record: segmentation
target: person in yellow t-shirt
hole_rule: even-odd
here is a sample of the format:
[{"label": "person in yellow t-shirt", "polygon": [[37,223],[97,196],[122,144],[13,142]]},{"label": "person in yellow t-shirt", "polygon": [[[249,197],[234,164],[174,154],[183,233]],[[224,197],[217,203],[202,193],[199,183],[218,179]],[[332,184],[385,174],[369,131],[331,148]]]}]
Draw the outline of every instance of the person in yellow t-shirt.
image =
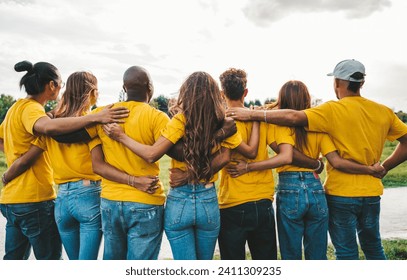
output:
[{"label": "person in yellow t-shirt", "polygon": [[[219,211],[216,190],[213,183],[217,180],[217,171],[227,163],[230,155],[227,151],[231,149],[237,149],[244,154],[252,157],[257,148],[245,144],[237,133],[220,142],[214,133],[220,129],[224,120],[224,111],[218,84],[207,72],[193,72],[181,86],[178,100],[173,108],[174,116],[168,124],[157,141],[152,145],[144,145],[134,140],[123,132],[119,126],[104,126],[107,134],[121,143],[148,162],[155,162],[176,143],[181,139],[183,143],[183,162],[172,160],[172,168],[186,172],[187,180],[179,185],[172,185],[167,197],[164,220],[164,228],[170,243],[174,259],[199,259],[203,260],[212,259],[220,226]],[[258,135],[254,134],[256,140],[252,142],[258,142]]]},{"label": "person in yellow t-shirt", "polygon": [[[158,179],[159,171],[159,163],[148,163],[121,144],[109,138],[104,132],[102,127],[98,125],[86,130],[95,143],[91,153],[94,172],[102,177],[101,205],[102,227],[104,242],[103,259],[114,260],[152,260],[158,258],[163,232],[163,205],[166,198],[162,184]],[[123,87],[128,97],[126,101],[117,103],[115,106],[127,107],[130,113],[122,127],[131,137],[146,145],[153,145],[170,119],[166,114],[152,107],[148,104],[153,94],[153,86],[151,78],[146,69],[138,66],[132,66],[126,70],[123,76]],[[111,177],[117,170],[129,174],[121,180],[117,180]],[[115,170],[103,168],[105,163],[113,166]],[[96,113],[103,108],[97,108],[92,112]]]},{"label": "person in yellow t-shirt", "polygon": [[[44,106],[47,101],[56,99],[63,84],[58,69],[50,63],[44,62],[39,62],[34,65],[27,61],[23,61],[16,64],[14,69],[18,72],[27,71],[20,81],[20,87],[24,86],[28,97],[19,100],[9,109],[3,122],[0,127],[0,138],[3,145],[7,164],[10,168],[14,162],[18,161],[14,168],[6,171],[2,177],[3,187],[0,198],[1,212],[7,220],[6,229],[5,254],[4,259],[24,259],[28,257],[32,246],[36,259],[60,259],[62,250],[61,243],[54,217],[54,200],[56,196],[53,186],[52,170],[50,164],[49,155],[39,148],[31,145],[39,134],[54,135],[68,133],[98,122],[106,123],[118,120],[123,117],[127,116],[127,111],[122,108],[114,109],[108,108],[98,115],[70,118],[50,119],[45,112]],[[19,158],[25,153],[33,157],[23,161]]]},{"label": "person in yellow t-shirt", "polygon": [[[371,165],[380,160],[385,141],[399,140],[396,150],[382,164],[384,171],[382,175],[407,159],[407,125],[400,121],[391,109],[360,96],[360,89],[363,85],[365,80],[365,67],[360,61],[349,59],[338,63],[330,75],[334,76],[334,90],[338,101],[330,101],[316,107],[301,111],[287,109],[283,110],[255,111],[249,114],[243,110],[231,109],[226,114],[240,120],[262,120],[280,125],[297,126],[305,126],[309,131],[324,132],[330,136],[342,158],[352,160],[364,165]],[[327,170],[327,178],[324,184],[329,208],[329,233],[334,246],[337,259],[358,259],[358,248],[356,232],[366,259],[386,259],[382,246],[379,227],[380,197],[383,193],[383,185],[380,179],[367,175],[345,173],[328,163]]]},{"label": "person in yellow t-shirt", "polygon": [[[228,165],[221,170],[221,179],[219,187],[219,201],[221,225],[218,241],[221,260],[244,260],[246,256],[246,241],[248,244],[252,259],[256,260],[277,259],[277,248],[274,211],[272,203],[274,198],[274,183],[272,170],[254,171],[238,177],[233,177],[227,172]],[[230,68],[220,75],[222,93],[226,100],[228,107],[244,107],[244,100],[248,93],[246,72],[240,69]],[[274,135],[274,125],[262,123],[260,127],[257,157],[251,160],[236,152],[232,152],[231,160],[232,164],[239,160],[243,160],[247,163],[268,159],[268,146],[275,142]],[[237,129],[246,143],[259,124],[258,122],[237,122]],[[277,156],[281,165],[291,162],[292,156],[292,146],[281,146],[281,153]]]}]

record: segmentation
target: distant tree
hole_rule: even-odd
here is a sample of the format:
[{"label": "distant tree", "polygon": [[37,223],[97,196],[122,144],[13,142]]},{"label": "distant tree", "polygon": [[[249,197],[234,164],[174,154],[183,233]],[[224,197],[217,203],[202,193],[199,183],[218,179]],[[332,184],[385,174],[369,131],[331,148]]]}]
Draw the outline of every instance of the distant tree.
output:
[{"label": "distant tree", "polygon": [[56,108],[56,106],[58,102],[57,100],[51,100],[47,101],[47,102],[44,107],[45,111],[48,112]]},{"label": "distant tree", "polygon": [[262,104],[260,100],[258,99],[253,100],[255,101],[251,100],[247,102],[247,101],[244,102],[244,106],[246,107],[255,106],[262,106]]},{"label": "distant tree", "polygon": [[118,101],[120,102],[125,101],[127,100],[127,96],[126,92],[122,89],[119,93],[119,97],[118,99],[119,99]]},{"label": "distant tree", "polygon": [[3,122],[3,121],[8,110],[16,101],[11,95],[1,94],[0,97],[0,123]]},{"label": "distant tree", "polygon": [[169,98],[163,95],[161,95],[156,98],[155,98],[150,101],[150,105],[151,105],[156,108],[168,114],[168,108]]},{"label": "distant tree", "polygon": [[399,117],[399,119],[405,123],[407,123],[407,113],[404,113],[403,111],[399,111],[395,114]]},{"label": "distant tree", "polygon": [[265,105],[272,104],[276,102],[278,100],[275,98],[267,98],[264,102]]}]

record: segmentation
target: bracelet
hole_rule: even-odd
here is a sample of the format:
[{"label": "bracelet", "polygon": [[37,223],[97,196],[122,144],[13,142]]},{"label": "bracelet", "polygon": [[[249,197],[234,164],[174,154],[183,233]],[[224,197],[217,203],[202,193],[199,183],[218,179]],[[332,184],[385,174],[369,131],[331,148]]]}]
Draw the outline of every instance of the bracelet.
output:
[{"label": "bracelet", "polygon": [[127,184],[131,186],[130,179],[130,175],[128,174]]},{"label": "bracelet", "polygon": [[131,186],[134,187],[135,183],[135,176],[131,176],[132,181],[131,182]]},{"label": "bracelet", "polygon": [[249,163],[247,161],[246,164],[246,168],[245,166],[246,172],[246,173],[250,172],[248,171],[248,167]]},{"label": "bracelet", "polygon": [[267,119],[266,110],[262,111],[264,112],[264,122],[267,123]]},{"label": "bracelet", "polygon": [[6,179],[6,173],[5,171],[1,177],[1,179],[2,181],[4,187],[8,182]]},{"label": "bracelet", "polygon": [[320,160],[318,160],[318,167],[312,170],[317,171],[321,168],[322,164],[322,161]]}]

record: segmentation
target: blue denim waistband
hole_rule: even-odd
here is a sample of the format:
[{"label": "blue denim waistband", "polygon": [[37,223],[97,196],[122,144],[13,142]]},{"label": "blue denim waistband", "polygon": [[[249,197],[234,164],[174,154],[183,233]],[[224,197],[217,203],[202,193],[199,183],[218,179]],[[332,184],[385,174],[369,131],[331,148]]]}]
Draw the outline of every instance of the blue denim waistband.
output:
[{"label": "blue denim waistband", "polygon": [[293,172],[281,172],[279,173],[279,177],[290,178],[294,178],[305,179],[312,178],[317,179],[314,172],[306,171],[295,171]]},{"label": "blue denim waistband", "polygon": [[70,187],[68,186],[73,185],[82,184],[84,186],[100,186],[101,182],[101,180],[93,181],[95,180],[81,179],[83,180],[73,181],[72,181],[64,183],[58,185],[59,188],[64,187]]}]

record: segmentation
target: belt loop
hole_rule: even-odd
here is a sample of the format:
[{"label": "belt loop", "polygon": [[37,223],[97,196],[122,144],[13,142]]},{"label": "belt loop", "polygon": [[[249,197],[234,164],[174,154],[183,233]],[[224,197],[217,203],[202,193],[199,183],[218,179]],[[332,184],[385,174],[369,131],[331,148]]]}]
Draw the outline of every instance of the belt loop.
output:
[{"label": "belt loop", "polygon": [[299,174],[299,176],[301,181],[305,180],[304,179],[304,175],[301,171]]}]

